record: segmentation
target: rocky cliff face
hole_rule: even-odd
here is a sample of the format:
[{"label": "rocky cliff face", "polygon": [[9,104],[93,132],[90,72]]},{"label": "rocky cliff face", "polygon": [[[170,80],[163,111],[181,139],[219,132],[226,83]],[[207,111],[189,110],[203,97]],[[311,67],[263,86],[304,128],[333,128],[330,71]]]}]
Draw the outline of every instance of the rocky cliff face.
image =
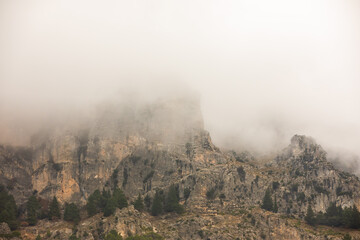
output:
[{"label": "rocky cliff face", "polygon": [[[219,239],[234,239],[234,237],[280,239],[325,239],[324,235],[312,232],[289,217],[303,218],[309,203],[316,212],[323,211],[333,202],[344,207],[355,204],[360,209],[360,182],[358,177],[336,169],[327,159],[326,152],[312,138],[296,135],[291,140],[291,144],[275,157],[270,159],[265,163],[258,161],[248,153],[223,152],[213,145],[209,133],[204,130],[199,104],[195,101],[177,99],[170,101],[160,101],[149,104],[118,105],[114,104],[101,107],[93,119],[76,128],[65,126],[41,132],[32,138],[31,146],[23,148],[0,147],[0,182],[7,186],[20,205],[35,190],[41,198],[50,199],[55,195],[62,203],[69,201],[84,204],[89,195],[96,189],[121,187],[130,201],[139,195],[153,197],[158,190],[166,192],[171,185],[175,185],[179,191],[179,197],[187,212],[185,216],[171,217],[167,219],[155,218],[132,209],[126,211],[136,211],[128,216],[129,220],[139,215],[139,220],[134,219],[132,229],[112,219],[107,219],[108,229],[115,228],[125,236],[131,230],[135,234],[147,228],[156,229],[168,239],[198,239],[202,238]],[[272,196],[277,203],[279,209],[277,215],[258,209],[266,190],[270,190]],[[88,231],[87,227],[95,228],[102,219],[98,216],[84,222],[79,231]],[[96,239],[96,234],[88,234],[89,239]],[[63,230],[58,234],[66,236],[70,234]],[[124,217],[127,213],[123,212],[118,216]]]},{"label": "rocky cliff face", "polygon": [[[32,146],[22,149],[7,149],[2,146],[1,161],[5,163],[1,166],[3,181],[8,186],[10,181],[17,181],[25,176],[29,178],[18,182],[27,183],[26,188],[35,190],[46,199],[55,195],[61,201],[77,201],[84,202],[90,193],[96,189],[105,186],[116,168],[124,161],[137,152],[149,151],[175,153],[182,152],[186,144],[190,148],[203,144],[206,148],[215,149],[211,142],[209,135],[204,130],[199,103],[195,101],[177,99],[170,101],[160,101],[149,104],[141,104],[135,103],[129,107],[121,104],[110,104],[100,107],[92,121],[83,124],[80,128],[73,128],[66,126],[45,130],[32,137]],[[26,156],[22,156],[21,150],[26,152]]]},{"label": "rocky cliff face", "polygon": [[18,202],[24,202],[29,194],[31,194],[32,190],[32,180],[31,175],[33,171],[32,164],[32,150],[29,148],[22,147],[0,146],[0,182],[9,189]]}]

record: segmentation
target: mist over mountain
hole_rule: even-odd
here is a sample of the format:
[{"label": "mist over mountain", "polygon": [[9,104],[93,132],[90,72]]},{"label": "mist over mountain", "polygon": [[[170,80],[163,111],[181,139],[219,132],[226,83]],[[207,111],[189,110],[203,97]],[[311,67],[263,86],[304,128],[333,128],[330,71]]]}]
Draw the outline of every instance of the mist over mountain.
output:
[{"label": "mist over mountain", "polygon": [[0,137],[1,142],[25,144],[35,129],[62,118],[85,115],[103,101],[121,95],[135,95],[139,98],[157,98],[163,93],[175,94],[180,89],[189,89],[196,92],[201,101],[205,127],[212,133],[214,142],[223,147],[237,149],[250,149],[261,153],[278,150],[286,146],[288,139],[297,133],[313,136],[325,147],[360,154],[358,140],[360,136],[359,58],[360,50],[359,2],[350,0],[343,3],[336,1],[301,1],[292,4],[281,0],[270,3],[264,1],[192,2],[184,1],[180,3],[157,1],[150,4],[144,1],[133,3],[110,1],[106,5],[96,1],[59,1],[51,2],[39,0],[24,4],[20,1],[1,1],[0,29],[2,37],[0,41]]},{"label": "mist over mountain", "polygon": [[238,0],[220,1],[197,0],[171,1],[167,0],[139,1],[56,0],[0,1],[0,239],[127,239],[266,239],[327,240],[360,239],[360,94],[360,2],[356,0],[312,0],[294,1]]}]

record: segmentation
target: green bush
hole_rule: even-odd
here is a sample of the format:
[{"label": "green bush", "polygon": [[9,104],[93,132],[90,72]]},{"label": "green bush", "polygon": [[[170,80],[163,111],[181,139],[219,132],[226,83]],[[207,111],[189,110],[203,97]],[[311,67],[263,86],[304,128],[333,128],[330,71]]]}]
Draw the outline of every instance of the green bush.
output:
[{"label": "green bush", "polygon": [[75,234],[74,234],[70,236],[69,239],[70,240],[80,240],[80,238],[77,238]]},{"label": "green bush", "polygon": [[111,230],[105,237],[105,240],[121,240],[123,239],[121,235],[118,234],[115,230]]},{"label": "green bush", "polygon": [[143,234],[145,235],[140,235],[130,236],[125,239],[127,240],[164,240],[164,238],[160,235],[156,233],[152,232],[151,233]]},{"label": "green bush", "polygon": [[352,237],[347,233],[348,234],[344,235],[343,240],[352,240]]}]

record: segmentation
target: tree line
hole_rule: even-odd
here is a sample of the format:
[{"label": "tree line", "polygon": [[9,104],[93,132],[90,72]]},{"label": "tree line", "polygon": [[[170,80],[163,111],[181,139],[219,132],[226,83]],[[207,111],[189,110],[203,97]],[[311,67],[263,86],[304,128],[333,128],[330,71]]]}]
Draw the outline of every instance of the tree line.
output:
[{"label": "tree line", "polygon": [[[150,212],[154,216],[160,215],[165,212],[175,212],[180,214],[184,212],[184,208],[179,202],[179,191],[177,186],[171,184],[166,196],[163,190],[158,190],[155,194],[153,199],[148,195],[143,199],[139,193],[137,199],[133,202],[134,208],[140,211],[146,211]],[[98,213],[103,212],[105,216],[109,216],[113,214],[117,208],[121,209],[128,206],[127,198],[121,189],[115,188],[112,194],[108,191],[104,190],[101,193],[99,190],[95,190],[89,197],[86,206],[87,212],[90,217]]]},{"label": "tree line", "polygon": [[342,208],[341,206],[336,206],[336,202],[332,202],[327,209],[325,213],[321,212],[315,214],[310,204],[307,209],[307,213],[305,217],[305,221],[310,225],[314,226],[315,225],[324,225],[336,227],[342,227],[356,229],[360,229],[360,214],[356,206]]},{"label": "tree line", "polygon": [[[65,203],[64,208],[63,216],[61,216],[61,207],[55,195],[50,203],[43,199],[37,197],[35,192],[28,199],[26,203],[26,220],[29,225],[36,225],[39,219],[44,219],[55,220],[63,218],[66,221],[74,222],[76,224],[81,220],[79,207],[74,203]],[[143,199],[140,194],[133,203],[135,209],[139,211],[147,211],[154,216],[157,216],[167,212],[175,212],[179,214],[183,213],[185,211],[183,206],[179,202],[179,188],[175,185],[171,185],[166,193],[162,190],[157,190],[153,198],[148,195]],[[124,193],[121,189],[116,187],[113,191],[103,189],[102,191],[96,190],[90,195],[85,206],[87,212],[89,217],[101,212],[103,213],[105,217],[113,214],[117,208],[121,209],[128,206],[128,201]],[[0,184],[0,222],[6,222],[13,231],[19,227],[19,211],[13,196],[9,194],[5,187]]]},{"label": "tree line", "polygon": [[[31,225],[36,225],[38,220],[46,218],[50,220],[54,220],[61,219],[60,205],[56,197],[54,196],[51,202],[48,207],[44,207],[40,202],[41,199],[37,198],[35,194],[29,197],[26,205],[27,215],[27,222]],[[63,219],[66,221],[77,223],[80,221],[80,212],[78,206],[74,203],[65,203]]]}]

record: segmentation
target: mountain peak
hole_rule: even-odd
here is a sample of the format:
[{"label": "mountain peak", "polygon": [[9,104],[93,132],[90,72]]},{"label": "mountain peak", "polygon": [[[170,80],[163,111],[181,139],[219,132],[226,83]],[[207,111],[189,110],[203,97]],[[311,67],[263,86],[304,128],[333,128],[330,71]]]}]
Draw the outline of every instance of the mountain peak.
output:
[{"label": "mountain peak", "polygon": [[282,161],[299,162],[301,159],[301,162],[322,162],[326,161],[326,151],[322,147],[322,146],[316,143],[314,138],[303,135],[295,135],[291,138],[291,142],[276,159],[279,163],[279,161],[284,162]]},{"label": "mountain peak", "polygon": [[291,139],[291,146],[302,148],[303,149],[311,147],[309,146],[317,145],[316,140],[311,137],[310,137],[303,135],[299,135],[295,134]]}]

